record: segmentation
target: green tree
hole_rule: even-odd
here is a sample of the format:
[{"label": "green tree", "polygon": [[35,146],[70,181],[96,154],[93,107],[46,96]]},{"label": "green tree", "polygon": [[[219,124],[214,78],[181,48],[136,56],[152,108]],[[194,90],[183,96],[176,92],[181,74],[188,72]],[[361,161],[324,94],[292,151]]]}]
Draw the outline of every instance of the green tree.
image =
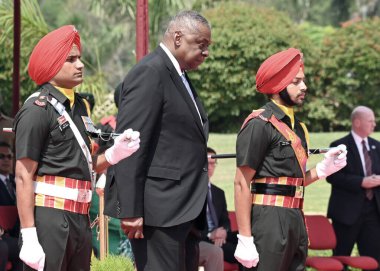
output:
[{"label": "green tree", "polygon": [[[193,83],[199,91],[207,109],[209,115],[211,131],[216,132],[237,131],[245,118],[252,110],[260,107],[266,102],[266,97],[255,90],[255,75],[261,63],[270,55],[281,50],[293,47],[301,49],[305,56],[305,66],[309,67],[319,58],[318,53],[311,42],[304,36],[296,25],[283,13],[268,8],[257,8],[250,4],[234,1],[229,3],[223,3],[212,9],[203,11],[204,16],[212,23],[212,37],[213,43],[210,47],[210,55],[197,71],[190,73]],[[306,69],[306,74],[311,73],[312,69]]]},{"label": "green tree", "polygon": [[358,105],[366,105],[374,109],[376,115],[380,116],[380,109],[377,102],[380,101],[380,61],[380,18],[375,18],[367,21],[354,24],[346,28],[342,28],[326,38],[323,45],[323,53],[322,66],[318,76],[323,87],[323,93],[325,105],[334,113],[334,117],[329,120],[329,130],[336,130],[349,129],[350,121],[349,116],[353,108]]},{"label": "green tree", "polygon": [[[163,31],[163,27],[170,16],[174,15],[177,11],[183,9],[191,7],[193,0],[148,0],[149,28],[149,36],[150,48],[153,49],[157,46]],[[107,16],[119,18],[124,17],[128,17],[134,21],[135,21],[136,9],[136,4],[137,0],[119,0],[115,1],[97,0],[92,0],[92,7],[98,9],[102,9]],[[133,27],[135,26],[133,23]]]}]

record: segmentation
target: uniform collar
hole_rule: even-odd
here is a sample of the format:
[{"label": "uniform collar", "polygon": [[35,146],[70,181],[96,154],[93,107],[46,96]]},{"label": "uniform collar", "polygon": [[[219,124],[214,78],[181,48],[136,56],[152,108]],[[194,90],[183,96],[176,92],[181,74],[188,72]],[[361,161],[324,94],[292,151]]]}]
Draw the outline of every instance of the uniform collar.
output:
[{"label": "uniform collar", "polygon": [[57,86],[53,86],[57,89],[69,99],[70,103],[70,107],[73,107],[75,100],[75,93],[73,89],[62,88]]},{"label": "uniform collar", "polygon": [[49,83],[47,83],[42,86],[48,93],[49,94],[55,98],[61,103],[63,104],[67,103],[68,105],[70,102],[70,100],[62,93],[59,90]]},{"label": "uniform collar", "polygon": [[276,104],[271,101],[270,101],[265,105],[265,109],[267,109],[262,113],[263,117],[268,118],[270,118],[272,114],[278,119],[280,120],[284,118],[286,115]]},{"label": "uniform collar", "polygon": [[281,109],[285,114],[286,115],[288,116],[291,122],[292,128],[294,128],[295,118],[294,113],[294,109],[291,107],[287,107],[289,106],[282,105],[276,102],[275,100],[271,99],[271,101]]},{"label": "uniform collar", "polygon": [[[277,118],[275,119],[281,120],[287,123],[288,121],[290,126],[291,125],[290,120],[290,118],[286,115],[284,111],[279,108],[273,101],[269,101],[264,107],[265,111],[262,114],[262,116],[268,119],[270,118],[272,114]],[[294,122],[299,121],[296,116],[294,116],[295,120],[296,121]],[[289,119],[285,121],[284,118],[285,118]]]}]

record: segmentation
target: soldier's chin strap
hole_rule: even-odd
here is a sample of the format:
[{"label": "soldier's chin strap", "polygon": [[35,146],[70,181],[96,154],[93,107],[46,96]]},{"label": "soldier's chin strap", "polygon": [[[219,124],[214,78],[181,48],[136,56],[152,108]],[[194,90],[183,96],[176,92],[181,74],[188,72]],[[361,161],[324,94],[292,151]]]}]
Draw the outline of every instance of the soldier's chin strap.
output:
[{"label": "soldier's chin strap", "polygon": [[93,165],[91,153],[88,148],[86,144],[77,127],[66,110],[63,104],[61,103],[56,99],[54,97],[48,96],[47,101],[53,106],[60,116],[64,116],[67,121],[68,121],[76,139],[86,159],[88,167],[90,173],[92,188],[93,190],[95,187],[95,173],[93,170]]}]

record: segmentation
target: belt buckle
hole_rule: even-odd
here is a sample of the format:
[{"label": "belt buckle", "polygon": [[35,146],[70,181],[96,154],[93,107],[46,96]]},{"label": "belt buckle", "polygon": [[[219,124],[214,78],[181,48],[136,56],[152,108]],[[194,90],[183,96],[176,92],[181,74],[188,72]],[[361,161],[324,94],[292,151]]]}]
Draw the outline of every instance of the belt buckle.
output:
[{"label": "belt buckle", "polygon": [[303,198],[304,192],[304,186],[296,186],[296,190],[294,196],[294,198]]},{"label": "belt buckle", "polygon": [[90,190],[82,189],[78,189],[77,203],[78,202],[83,203],[87,203],[91,201],[92,195],[92,191]]}]

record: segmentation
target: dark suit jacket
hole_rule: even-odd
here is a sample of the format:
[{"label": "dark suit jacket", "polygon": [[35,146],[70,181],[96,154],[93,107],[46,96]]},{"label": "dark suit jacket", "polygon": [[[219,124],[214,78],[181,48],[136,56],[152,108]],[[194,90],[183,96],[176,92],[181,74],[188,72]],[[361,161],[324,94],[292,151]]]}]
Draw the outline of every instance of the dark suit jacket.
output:
[{"label": "dark suit jacket", "polygon": [[[211,184],[211,189],[212,201],[214,205],[217,218],[218,218],[218,227],[222,227],[228,231],[230,230],[230,223],[228,215],[226,200],[224,191],[213,184]],[[208,240],[208,239],[207,235],[209,231],[206,229],[201,232],[202,240]]]},{"label": "dark suit jacket", "polygon": [[[15,206],[16,204],[16,200],[11,198],[6,187],[2,181],[0,179],[0,206]],[[7,232],[13,237],[18,237],[19,232],[20,228],[20,223],[18,218],[16,222],[16,223],[12,229]],[[9,178],[14,188],[16,187],[15,184],[14,176],[13,175],[9,175]]]},{"label": "dark suit jacket", "polygon": [[[7,188],[4,183],[0,180],[0,206],[3,206],[16,205],[16,203],[14,199],[10,196],[8,191]],[[9,175],[9,178],[14,188],[15,188],[15,182],[14,177],[13,175]]]},{"label": "dark suit jacket", "polygon": [[[336,221],[344,224],[351,225],[356,222],[360,215],[366,198],[365,191],[361,186],[364,175],[363,166],[360,157],[359,151],[356,145],[352,133],[332,143],[331,146],[337,146],[344,143],[347,147],[347,166],[336,173],[329,176],[327,180],[332,186],[331,194],[328,207],[328,217],[329,217]],[[372,161],[372,168],[373,174],[380,174],[380,143],[374,139],[369,137],[368,141],[370,148],[370,153]],[[378,187],[373,189],[378,210],[380,210],[380,187]]]},{"label": "dark suit jacket", "polygon": [[116,132],[121,132],[129,128],[140,132],[140,149],[130,157],[119,162],[115,167],[115,178],[106,185],[106,214],[120,218],[144,217],[144,225],[167,227],[181,224],[197,218],[204,206],[206,199],[208,177],[207,172],[207,151],[206,146],[208,135],[208,125],[207,116],[201,103],[193,87],[192,88],[204,126],[201,122],[195,106],[174,66],[162,48],[158,47],[155,51],[148,55],[132,68],[124,80],[120,97]]}]

